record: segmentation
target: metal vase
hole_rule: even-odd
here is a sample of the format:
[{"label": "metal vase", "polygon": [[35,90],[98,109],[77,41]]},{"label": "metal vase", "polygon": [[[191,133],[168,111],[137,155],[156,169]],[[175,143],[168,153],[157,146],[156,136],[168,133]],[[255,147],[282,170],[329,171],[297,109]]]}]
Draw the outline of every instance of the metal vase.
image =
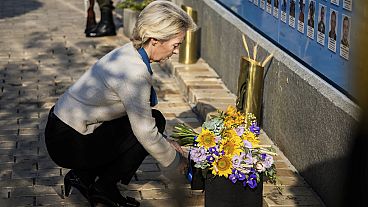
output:
[{"label": "metal vase", "polygon": [[205,187],[204,185],[205,193],[205,207],[263,207],[263,176],[260,176],[260,181],[256,188],[252,189],[248,187],[250,186],[244,187],[242,181],[238,181],[234,184],[228,179],[222,176],[213,176],[212,174],[208,174],[205,180]]},{"label": "metal vase", "polygon": [[245,113],[253,113],[256,117],[259,122],[261,119],[260,112],[261,114],[261,109],[263,90],[264,81],[263,77],[264,71],[264,67],[262,67],[260,63],[246,57],[242,57],[241,59],[239,79],[238,80],[238,89],[236,105],[237,109]]},{"label": "metal vase", "polygon": [[[191,64],[196,63],[199,58],[199,41],[200,29],[195,30],[197,31],[188,31],[187,30],[185,39],[179,49],[179,63],[187,64]],[[191,16],[194,22],[197,23],[197,12],[190,7],[182,5],[182,9],[190,16]]]}]

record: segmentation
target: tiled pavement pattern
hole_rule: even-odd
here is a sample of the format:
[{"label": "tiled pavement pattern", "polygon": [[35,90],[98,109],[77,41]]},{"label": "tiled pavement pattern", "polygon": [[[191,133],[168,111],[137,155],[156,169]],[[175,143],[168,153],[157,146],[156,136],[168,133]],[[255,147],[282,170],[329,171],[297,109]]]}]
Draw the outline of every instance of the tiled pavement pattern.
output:
[{"label": "tiled pavement pattern", "polygon": [[[48,111],[65,89],[71,84],[101,56],[116,47],[128,41],[119,28],[119,36],[91,39],[85,38],[83,33],[85,20],[83,0],[0,0],[0,7],[0,154],[0,206],[89,206],[77,191],[73,191],[71,197],[64,199],[63,177],[68,170],[57,166],[50,160],[44,147],[43,132]],[[201,117],[216,108],[224,109],[228,104],[234,104],[235,96],[229,93],[216,74],[202,61],[189,67],[182,67],[174,57],[172,62],[166,65],[166,71],[154,66],[155,85],[160,101],[158,107],[168,120],[167,131],[168,135],[176,123],[183,122],[197,129],[201,123]],[[163,173],[155,160],[148,156],[129,186],[121,186],[122,193],[132,196],[141,201],[142,206],[152,207],[171,206],[203,206],[203,193],[196,191],[190,191],[187,184],[176,184],[184,182],[182,177],[169,179]],[[318,199],[298,175],[292,172],[290,164],[280,155],[277,159],[281,187],[278,191],[272,186],[265,184],[265,206],[319,206]],[[267,142],[267,138],[263,133],[263,139]]]}]

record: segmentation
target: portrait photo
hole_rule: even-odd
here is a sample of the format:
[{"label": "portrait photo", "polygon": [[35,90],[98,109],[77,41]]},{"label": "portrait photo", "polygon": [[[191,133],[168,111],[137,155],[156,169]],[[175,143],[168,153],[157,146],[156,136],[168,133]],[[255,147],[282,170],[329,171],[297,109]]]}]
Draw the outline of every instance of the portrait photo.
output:
[{"label": "portrait photo", "polygon": [[337,22],[337,11],[336,11],[332,9],[330,11],[330,17],[329,30],[328,37],[336,41]]},{"label": "portrait photo", "polygon": [[350,22],[350,18],[347,16],[343,15],[342,18],[341,36],[341,44],[347,47],[349,47],[350,41],[349,42],[350,32],[350,27],[351,23]]},{"label": "portrait photo", "polygon": [[312,0],[311,0],[309,4],[308,15],[308,26],[314,28],[315,11],[315,2]]},{"label": "portrait photo", "polygon": [[325,32],[325,26],[326,12],[325,14],[326,7],[324,5],[320,4],[319,8],[318,23],[318,31],[324,34]]}]

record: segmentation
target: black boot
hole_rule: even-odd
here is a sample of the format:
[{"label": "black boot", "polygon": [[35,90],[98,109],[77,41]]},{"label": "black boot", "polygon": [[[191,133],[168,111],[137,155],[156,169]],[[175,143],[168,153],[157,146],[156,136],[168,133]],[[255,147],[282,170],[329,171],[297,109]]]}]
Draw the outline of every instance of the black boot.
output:
[{"label": "black boot", "polygon": [[97,203],[101,203],[107,205],[111,207],[136,207],[140,206],[140,203],[135,199],[131,197],[125,197],[121,195],[116,185],[117,184],[112,184],[108,185],[104,183],[104,185],[98,182],[91,186],[89,193],[89,200],[91,207],[95,207]]},{"label": "black boot", "polygon": [[96,37],[111,36],[115,36],[116,34],[114,22],[113,20],[112,9],[108,8],[110,9],[105,9],[101,10],[101,19],[100,21],[95,28],[90,31],[91,32],[86,33],[86,37]]},{"label": "black boot", "polygon": [[73,187],[79,190],[82,195],[86,198],[89,199],[88,194],[89,189],[94,182],[94,179],[97,177],[91,175],[80,173],[82,172],[79,173],[75,170],[71,170],[65,175],[64,179],[65,195],[68,198],[71,192],[71,188]]}]

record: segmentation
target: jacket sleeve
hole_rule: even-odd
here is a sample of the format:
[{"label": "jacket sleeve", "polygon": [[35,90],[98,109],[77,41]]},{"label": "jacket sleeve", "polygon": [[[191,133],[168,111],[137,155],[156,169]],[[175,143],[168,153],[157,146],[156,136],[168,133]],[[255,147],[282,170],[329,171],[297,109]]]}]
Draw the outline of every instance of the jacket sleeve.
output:
[{"label": "jacket sleeve", "polygon": [[147,70],[145,65],[131,62],[132,63],[128,66],[131,68],[128,73],[125,73],[117,77],[119,79],[116,82],[115,89],[119,97],[120,97],[125,108],[134,134],[142,145],[147,151],[150,154],[163,166],[172,168],[178,163],[179,156],[175,149],[171,145],[158,131],[155,120],[152,116],[152,110],[150,106],[151,77]]}]

